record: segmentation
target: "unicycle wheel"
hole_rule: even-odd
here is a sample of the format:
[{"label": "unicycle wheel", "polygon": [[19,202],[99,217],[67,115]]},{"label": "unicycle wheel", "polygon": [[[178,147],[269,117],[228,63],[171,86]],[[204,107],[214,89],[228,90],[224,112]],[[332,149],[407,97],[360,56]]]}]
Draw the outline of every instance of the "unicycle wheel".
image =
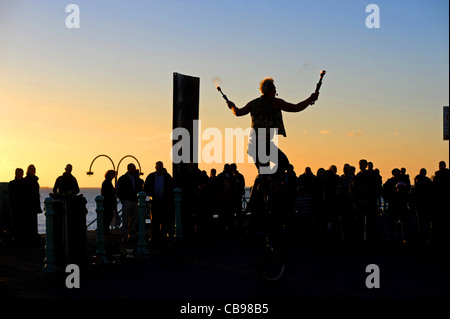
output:
[{"label": "unicycle wheel", "polygon": [[283,255],[279,252],[275,250],[270,246],[263,251],[259,257],[258,262],[258,271],[262,278],[268,281],[275,281],[281,278],[285,271],[285,259]]}]

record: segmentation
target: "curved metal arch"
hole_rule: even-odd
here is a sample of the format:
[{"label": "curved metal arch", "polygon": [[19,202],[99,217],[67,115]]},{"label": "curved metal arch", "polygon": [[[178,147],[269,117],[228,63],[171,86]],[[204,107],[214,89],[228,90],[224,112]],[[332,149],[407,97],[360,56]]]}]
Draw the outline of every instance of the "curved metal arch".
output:
[{"label": "curved metal arch", "polygon": [[93,175],[92,168],[92,166],[96,159],[100,157],[104,157],[108,158],[111,162],[113,166],[113,170],[114,170],[116,176],[115,177],[114,182],[116,186],[117,178],[117,174],[114,162],[113,161],[108,155],[102,154],[97,156],[92,160],[92,161],[90,165],[89,172],[88,170],[87,175]]},{"label": "curved metal arch", "polygon": [[113,161],[108,155],[102,154],[97,156],[92,160],[92,161],[90,165],[89,170],[87,173],[88,175],[92,175],[93,174],[92,170],[91,172],[92,166],[96,159],[100,157],[107,157],[111,162],[113,166],[114,171],[116,171],[114,162]]},{"label": "curved metal arch", "polygon": [[139,162],[136,157],[135,157],[131,155],[127,155],[123,157],[119,162],[117,167],[116,176],[118,176],[118,175],[120,164],[124,158],[130,157],[134,159],[137,163],[139,167],[139,174],[142,175],[143,175],[143,174],[140,163]]}]

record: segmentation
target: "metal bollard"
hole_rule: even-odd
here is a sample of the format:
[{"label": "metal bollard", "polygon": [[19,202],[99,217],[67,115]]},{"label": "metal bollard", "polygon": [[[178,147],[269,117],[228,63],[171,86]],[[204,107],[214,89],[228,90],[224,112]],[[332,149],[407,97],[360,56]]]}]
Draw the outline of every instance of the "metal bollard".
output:
[{"label": "metal bollard", "polygon": [[149,254],[148,250],[147,249],[147,237],[145,221],[146,211],[146,205],[145,201],[146,197],[146,193],[144,192],[139,192],[138,197],[139,203],[138,201],[139,213],[139,224],[138,243],[137,254],[141,255],[145,255]]},{"label": "metal bollard", "polygon": [[175,211],[175,239],[181,239],[183,236],[182,232],[181,211],[181,194],[182,190],[180,188],[176,188],[174,191],[175,195],[174,197]]},{"label": "metal bollard", "polygon": [[45,261],[45,265],[43,269],[43,273],[53,273],[56,271],[55,260],[54,232],[53,225],[53,220],[54,212],[53,208],[54,200],[48,196],[44,201],[45,208],[46,224],[46,236],[45,255],[46,253]]},{"label": "metal bollard", "polygon": [[103,203],[104,201],[104,197],[100,195],[98,195],[95,199],[96,204],[97,222],[97,236],[96,243],[97,245],[96,252],[99,264],[103,264],[108,263],[108,259],[106,257],[105,239],[104,234],[104,207]]}]

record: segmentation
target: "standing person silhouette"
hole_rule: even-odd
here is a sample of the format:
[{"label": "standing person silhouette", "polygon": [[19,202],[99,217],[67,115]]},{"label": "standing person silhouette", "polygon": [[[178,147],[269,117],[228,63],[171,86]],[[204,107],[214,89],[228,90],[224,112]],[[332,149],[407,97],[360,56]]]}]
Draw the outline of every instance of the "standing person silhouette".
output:
[{"label": "standing person silhouette", "polygon": [[433,245],[437,248],[447,248],[450,237],[448,233],[448,226],[450,222],[449,214],[448,214],[450,206],[448,198],[448,194],[450,193],[450,170],[446,166],[445,161],[439,161],[439,170],[435,172],[433,179],[434,193],[434,210],[432,218],[433,236]]},{"label": "standing person silhouette", "polygon": [[67,164],[65,168],[65,172],[60,176],[57,179],[54,186],[53,191],[54,194],[65,195],[75,195],[79,194],[80,190],[77,180],[72,174],[72,170],[73,168],[71,164]]},{"label": "standing person silhouette", "polygon": [[127,173],[118,178],[117,185],[117,196],[122,204],[122,241],[125,242],[131,241],[132,242],[137,241],[137,229],[139,213],[138,202],[138,193],[143,190],[143,182],[139,177],[139,173],[137,172],[136,167],[132,162],[127,167]]},{"label": "standing person silhouette", "polygon": [[22,225],[25,229],[31,240],[39,240],[40,238],[38,231],[38,220],[37,215],[42,213],[40,201],[40,186],[38,182],[39,179],[36,175],[36,169],[34,165],[29,165],[26,172],[26,176],[23,180],[25,189],[23,201],[24,200],[26,208],[26,220],[24,220]]},{"label": "standing person silhouette", "polygon": [[116,190],[112,182],[112,181],[116,176],[116,172],[113,170],[108,170],[105,174],[105,178],[101,186],[101,194],[104,198],[104,233],[109,235],[109,226],[114,218],[116,217],[117,211],[117,197]]},{"label": "standing person silhouette", "polygon": [[11,223],[10,227],[12,231],[12,236],[15,241],[22,242],[26,241],[26,236],[27,234],[25,230],[21,225],[23,221],[26,217],[26,206],[23,197],[25,186],[23,179],[24,171],[22,168],[16,168],[15,173],[15,178],[9,182],[8,187],[9,202],[11,218]]},{"label": "standing person silhouette", "polygon": [[147,196],[151,197],[151,225],[152,241],[156,241],[161,239],[165,239],[167,235],[172,233],[172,225],[175,217],[174,214],[173,199],[174,189],[173,178],[165,169],[162,161],[157,161],[155,164],[155,171],[149,174],[145,180],[143,189]]},{"label": "standing person silhouette", "polygon": [[315,102],[318,98],[319,93],[314,93],[308,98],[296,104],[293,104],[276,97],[277,94],[273,79],[269,77],[264,79],[260,83],[260,91],[262,95],[246,104],[243,108],[239,108],[231,101],[227,102],[228,106],[233,112],[238,117],[246,115],[250,113],[251,117],[252,129],[249,140],[248,148],[248,152],[254,161],[259,173],[263,174],[262,167],[266,168],[263,172],[268,172],[269,161],[264,161],[258,151],[258,147],[265,144],[267,157],[269,149],[276,151],[277,158],[269,157],[269,160],[274,160],[275,167],[269,172],[276,174],[276,179],[282,175],[289,166],[289,161],[285,153],[275,146],[272,140],[271,128],[278,130],[278,134],[286,137],[286,133],[282,117],[282,111],[289,112],[298,112],[302,111]]}]

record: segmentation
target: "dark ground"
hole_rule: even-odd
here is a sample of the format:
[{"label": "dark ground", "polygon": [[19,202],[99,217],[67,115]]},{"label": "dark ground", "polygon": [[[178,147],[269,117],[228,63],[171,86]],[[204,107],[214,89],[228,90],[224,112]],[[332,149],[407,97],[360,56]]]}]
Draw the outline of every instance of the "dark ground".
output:
[{"label": "dark ground", "polygon": [[[301,311],[310,307],[318,307],[318,311],[327,311],[327,305],[333,307],[337,304],[350,309],[356,304],[366,305],[373,310],[384,304],[416,308],[421,305],[430,310],[449,298],[449,278],[448,265],[442,251],[421,248],[393,250],[380,241],[375,248],[360,247],[349,249],[334,247],[316,247],[297,244],[295,235],[285,234],[281,247],[286,259],[287,268],[284,277],[276,282],[266,282],[259,275],[256,268],[256,261],[263,246],[263,238],[259,235],[243,234],[229,237],[217,236],[186,239],[179,242],[149,243],[149,256],[141,256],[127,253],[126,248],[136,248],[136,244],[122,245],[118,231],[107,236],[108,247],[116,247],[121,251],[120,262],[96,265],[96,232],[90,230],[87,234],[86,262],[80,265],[80,288],[68,289],[64,283],[69,274],[60,269],[54,274],[43,273],[45,253],[45,235],[41,242],[30,245],[4,244],[0,249],[0,293],[2,304],[10,301],[57,300],[99,301],[101,306],[105,300],[117,299],[120,304],[124,301],[151,300],[149,308],[169,307],[176,315],[182,305],[201,305],[208,304],[223,308],[226,303],[268,303],[272,314],[279,310]],[[380,288],[366,288],[365,281],[368,275],[365,267],[370,264],[377,264],[380,270]],[[222,315],[229,318],[232,314],[224,314],[222,308]],[[114,305],[114,301],[108,301],[108,305]]]}]

